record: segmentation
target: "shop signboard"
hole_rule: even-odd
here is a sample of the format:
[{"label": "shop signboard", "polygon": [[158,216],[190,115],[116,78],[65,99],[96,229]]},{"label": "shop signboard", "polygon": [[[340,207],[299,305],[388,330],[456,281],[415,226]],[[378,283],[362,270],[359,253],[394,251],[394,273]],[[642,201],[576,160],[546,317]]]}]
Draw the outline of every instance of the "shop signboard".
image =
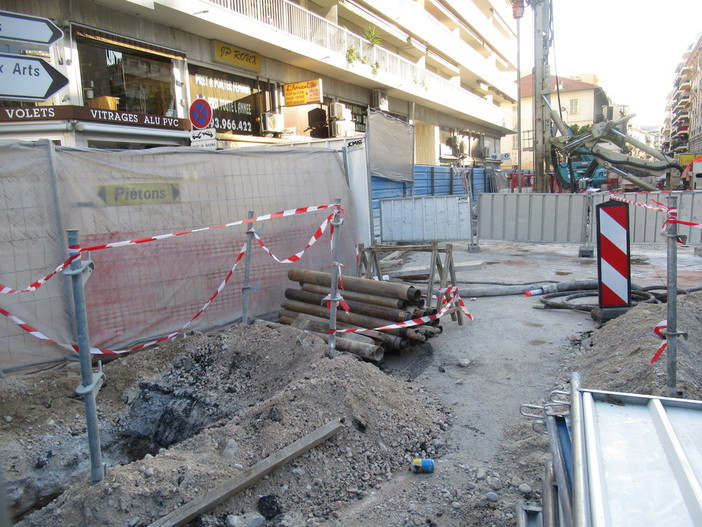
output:
[{"label": "shop signboard", "polygon": [[322,103],[323,99],[322,83],[322,79],[313,80],[284,84],[284,98],[286,107],[310,104],[317,104]]}]

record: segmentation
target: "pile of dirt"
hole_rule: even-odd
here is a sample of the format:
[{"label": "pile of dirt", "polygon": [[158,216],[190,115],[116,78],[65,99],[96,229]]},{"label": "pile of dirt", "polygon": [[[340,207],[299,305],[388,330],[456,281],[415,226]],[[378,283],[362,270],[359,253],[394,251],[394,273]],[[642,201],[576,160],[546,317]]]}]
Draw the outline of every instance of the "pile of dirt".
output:
[{"label": "pile of dirt", "polygon": [[[342,431],[192,522],[195,527],[226,527],[262,524],[279,527],[324,526],[506,526],[515,524],[515,504],[519,499],[539,503],[544,461],[550,457],[547,438],[532,431],[530,421],[516,414],[499,439],[498,453],[488,465],[445,462],[458,447],[451,439],[455,416],[415,378],[397,374],[347,354],[326,359],[326,344],[316,335],[293,328],[259,323],[174,341],[106,364],[106,382],[98,397],[103,456],[108,468],[104,481],[91,485],[83,402],[73,394],[81,379],[77,365],[28,377],[0,379],[0,455],[6,470],[9,497],[22,526],[146,526],[330,421],[344,420]],[[649,362],[661,342],[652,328],[666,317],[666,304],[640,304],[597,330],[572,336],[569,346],[554,342],[562,378],[543,378],[544,386],[568,390],[569,371],[579,371],[584,388],[662,395],[666,394],[666,354],[655,365]],[[678,349],[678,384],[685,398],[702,399],[702,364],[697,359],[702,351],[702,292],[678,298],[678,329],[690,333],[687,340],[680,339]],[[408,472],[412,457],[431,457],[438,468],[431,476]],[[414,349],[433,362],[431,347]],[[463,433],[482,433],[479,424]]]},{"label": "pile of dirt", "polygon": [[[667,304],[638,304],[624,315],[609,322],[592,334],[591,338],[582,340],[580,352],[574,359],[572,369],[581,373],[582,386],[586,388],[660,396],[666,395],[667,377],[666,352],[654,364],[650,362],[662,342],[652,329],[667,318]],[[702,363],[699,359],[702,354],[702,291],[677,297],[677,331],[688,333],[688,338],[678,337],[677,342],[677,385],[681,398],[702,400]]]},{"label": "pile of dirt", "polygon": [[323,520],[350,502],[358,501],[400,469],[409,467],[412,457],[440,457],[443,432],[450,426],[450,416],[435,398],[418,386],[384,375],[377,367],[345,354],[331,360],[325,357],[327,346],[319,337],[290,328],[255,325],[234,327],[221,333],[195,336],[106,365],[107,383],[99,398],[104,457],[111,463],[127,463],[109,468],[105,480],[92,486],[87,479],[86,439],[81,417],[82,404],[71,395],[80,380],[75,368],[28,378],[3,380],[0,395],[4,416],[0,432],[11,500],[20,512],[55,497],[47,506],[26,516],[19,526],[60,525],[147,525],[328,422],[342,419],[346,427],[333,437],[264,479],[252,490],[244,491],[212,512],[222,526],[228,515],[256,511],[259,495],[275,496],[279,520],[302,526],[309,518]]}]

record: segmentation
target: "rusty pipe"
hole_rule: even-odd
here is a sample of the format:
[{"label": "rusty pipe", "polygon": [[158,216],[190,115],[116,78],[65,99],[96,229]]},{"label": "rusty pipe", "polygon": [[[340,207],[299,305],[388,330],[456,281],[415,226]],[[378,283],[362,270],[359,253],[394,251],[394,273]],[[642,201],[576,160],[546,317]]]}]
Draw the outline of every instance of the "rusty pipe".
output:
[{"label": "rusty pipe", "polygon": [[[354,291],[394,298],[406,299],[412,302],[420,301],[421,296],[421,291],[413,286],[397,282],[386,282],[354,277],[343,276],[344,289]],[[289,279],[300,283],[309,283],[331,287],[331,274],[317,271],[298,269],[291,269],[288,273]]]},{"label": "rusty pipe", "polygon": [[[381,306],[367,304],[351,300],[347,300],[344,292],[343,296],[347,304],[352,312],[358,313],[370,316],[382,318],[395,321],[405,321],[410,319],[414,316],[408,311]],[[323,305],[325,296],[323,294],[289,288],[285,290],[285,297],[291,300],[295,300],[305,302],[316,305]]]},{"label": "rusty pipe", "polygon": [[[384,350],[379,346],[355,341],[336,336],[335,342],[335,349],[346,352],[352,353],[368,361],[379,362],[384,357]],[[328,344],[329,335],[311,330]],[[286,321],[294,320],[289,317],[280,317],[280,323],[286,325],[291,325]]]},{"label": "rusty pipe", "polygon": [[[354,313],[347,313],[342,310],[337,310],[337,321],[355,325],[365,328],[373,328],[387,326],[396,322]],[[287,300],[282,303],[282,308],[327,318],[328,318],[329,311],[325,307],[292,300]],[[382,331],[395,335],[401,336],[405,333],[398,329],[388,329]]]},{"label": "rusty pipe", "polygon": [[[339,291],[346,300],[350,300],[393,308],[402,309],[408,307],[409,301],[396,298],[385,297],[372,294],[363,293],[344,289]],[[308,283],[304,283],[300,286],[302,290],[327,295],[331,291],[329,287]]]},{"label": "rusty pipe", "polygon": [[[386,348],[398,351],[406,349],[408,345],[407,339],[396,335],[392,335],[379,331],[370,330],[361,332],[359,334],[368,336],[380,343]],[[281,309],[278,316],[294,319],[298,317],[302,313],[295,310]],[[325,322],[328,326],[328,318],[318,316],[306,313],[303,314],[314,320]],[[338,327],[342,329],[353,329],[360,328],[360,326],[339,322]]]}]

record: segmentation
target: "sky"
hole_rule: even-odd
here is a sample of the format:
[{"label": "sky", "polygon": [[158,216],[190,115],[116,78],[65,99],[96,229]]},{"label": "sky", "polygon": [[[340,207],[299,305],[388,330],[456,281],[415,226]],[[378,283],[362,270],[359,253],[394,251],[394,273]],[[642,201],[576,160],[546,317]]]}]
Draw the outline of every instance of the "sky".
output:
[{"label": "sky", "polygon": [[[667,96],[673,85],[676,69],[688,47],[694,44],[702,33],[702,0],[553,0],[554,44],[549,56],[551,75],[571,76],[580,73],[593,73],[599,77],[599,83],[613,103],[628,105],[630,112],[637,115],[630,121],[640,126],[660,126],[663,121]],[[529,74],[533,65],[533,10],[528,6],[521,21],[521,75]]]}]

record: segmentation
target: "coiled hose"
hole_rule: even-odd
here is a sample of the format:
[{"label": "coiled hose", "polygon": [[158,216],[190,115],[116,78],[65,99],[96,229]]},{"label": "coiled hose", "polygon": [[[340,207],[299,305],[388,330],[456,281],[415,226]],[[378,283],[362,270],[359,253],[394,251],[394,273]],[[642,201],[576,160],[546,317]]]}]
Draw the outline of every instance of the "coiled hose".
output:
[{"label": "coiled hose", "polygon": [[[481,286],[459,289],[459,295],[465,298],[524,294],[528,296],[538,296],[545,309],[569,309],[587,312],[599,307],[599,304],[589,304],[573,301],[579,299],[599,295],[599,282],[595,280],[584,280],[559,283],[550,281],[515,284],[475,282],[461,282]],[[665,303],[667,299],[667,286],[654,286],[642,287],[631,284],[631,301],[633,305],[641,303]],[[677,294],[681,295],[702,290],[702,286],[688,289],[678,289]],[[663,293],[654,293],[658,290],[663,290]]]}]

